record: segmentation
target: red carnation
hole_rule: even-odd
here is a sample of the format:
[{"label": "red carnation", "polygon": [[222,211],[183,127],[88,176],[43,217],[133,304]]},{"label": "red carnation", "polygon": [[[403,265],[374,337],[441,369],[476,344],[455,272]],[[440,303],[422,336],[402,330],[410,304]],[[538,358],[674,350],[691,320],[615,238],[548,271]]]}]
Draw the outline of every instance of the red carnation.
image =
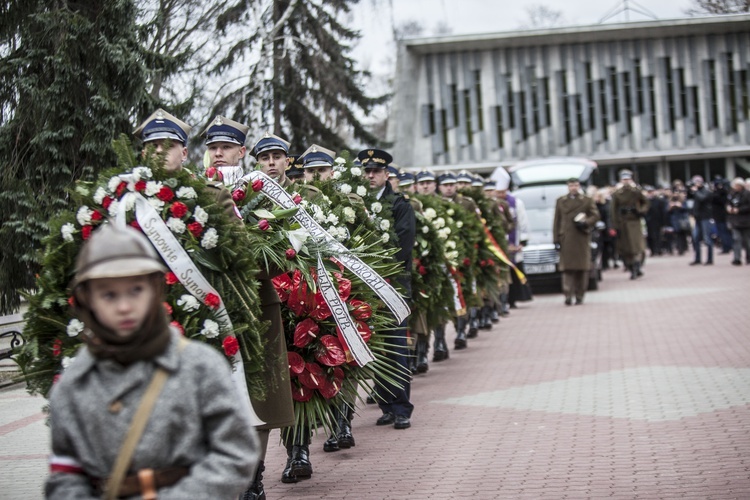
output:
[{"label": "red carnation", "polygon": [[173,190],[167,186],[162,186],[162,187],[156,195],[158,199],[162,201],[167,202],[171,201],[174,197],[175,196]]},{"label": "red carnation", "polygon": [[367,303],[361,300],[353,299],[349,301],[350,306],[352,306],[351,315],[356,319],[362,320],[366,320],[370,318],[372,314],[372,310],[371,306]]},{"label": "red carnation", "polygon": [[305,387],[301,387],[292,381],[292,395],[294,400],[300,402],[306,402],[311,399],[314,391]]},{"label": "red carnation", "polygon": [[105,196],[102,201],[102,207],[105,209],[109,209],[110,206],[113,200],[114,199],[108,196]]},{"label": "red carnation", "polygon": [[177,321],[174,321],[170,322],[170,325],[177,329],[183,336],[185,335],[185,331],[183,326],[178,322]]},{"label": "red carnation", "polygon": [[465,266],[469,266],[471,263],[470,259],[468,258],[464,258],[462,263],[464,267]]},{"label": "red carnation", "polygon": [[299,348],[303,348],[304,347],[317,338],[320,331],[319,325],[311,318],[307,318],[296,325],[294,333],[294,345]]},{"label": "red carnation", "polygon": [[418,273],[423,276],[427,274],[427,270],[424,266],[420,265],[418,268]]},{"label": "red carnation", "polygon": [[76,301],[75,303],[75,298],[72,296],[70,296],[67,301],[68,303],[71,307],[75,307]]},{"label": "red carnation", "polygon": [[232,197],[235,203],[237,203],[241,201],[245,198],[246,194],[244,190],[242,189],[237,189],[232,192]]},{"label": "red carnation", "polygon": [[220,306],[220,299],[217,295],[212,293],[208,293],[205,298],[204,301],[205,305],[215,310]]},{"label": "red carnation", "polygon": [[165,280],[167,285],[173,285],[179,282],[179,281],[176,275],[172,272],[167,272],[165,276]]},{"label": "red carnation", "polygon": [[138,224],[137,220],[133,220],[129,225],[134,228],[140,230],[141,230],[139,223]]},{"label": "red carnation", "polygon": [[305,363],[302,357],[298,353],[289,351],[288,354],[288,361],[290,372],[293,376],[299,375],[303,372],[305,367]]},{"label": "red carnation", "polygon": [[89,225],[82,227],[82,239],[87,240],[90,236],[93,229],[93,226]]},{"label": "red carnation", "polygon": [[269,221],[265,219],[261,219],[258,223],[258,227],[263,231],[265,231],[269,229],[270,227]]},{"label": "red carnation", "polygon": [[325,335],[320,338],[320,345],[316,348],[315,357],[317,361],[326,366],[337,366],[345,363],[346,359],[345,353],[339,339],[332,335]]},{"label": "red carnation", "polygon": [[197,238],[199,238],[203,231],[203,225],[198,222],[194,222],[187,225],[187,228],[192,235]]},{"label": "red carnation", "polygon": [[60,339],[55,339],[53,343],[52,352],[53,356],[56,357],[60,356],[62,352],[62,340]]},{"label": "red carnation", "polygon": [[91,220],[94,221],[99,221],[103,219],[103,214],[97,210],[94,210],[91,215]]},{"label": "red carnation", "polygon": [[173,310],[171,306],[168,302],[163,302],[163,305],[166,311],[169,315],[171,315],[173,314]]},{"label": "red carnation", "polygon": [[253,191],[256,192],[260,191],[264,186],[264,183],[262,179],[257,179],[253,181],[251,186],[252,186]]},{"label": "red carnation", "polygon": [[135,190],[139,192],[141,192],[145,191],[147,183],[143,180],[140,180],[135,183]]},{"label": "red carnation", "polygon": [[188,211],[188,206],[183,203],[178,201],[173,204],[170,208],[171,213],[174,217],[181,218],[186,215]]},{"label": "red carnation", "polygon": [[290,260],[294,259],[296,255],[296,251],[292,248],[288,248],[285,253],[286,259]]},{"label": "red carnation", "polygon": [[237,338],[234,336],[228,336],[223,339],[222,345],[224,352],[227,357],[231,357],[235,355],[239,350],[239,344]]},{"label": "red carnation", "polygon": [[302,200],[302,197],[298,194],[296,194],[293,199],[294,203],[296,204],[300,204]]},{"label": "red carnation", "polygon": [[124,191],[127,187],[127,183],[123,182],[120,182],[115,191],[116,196],[119,198],[121,197]]}]

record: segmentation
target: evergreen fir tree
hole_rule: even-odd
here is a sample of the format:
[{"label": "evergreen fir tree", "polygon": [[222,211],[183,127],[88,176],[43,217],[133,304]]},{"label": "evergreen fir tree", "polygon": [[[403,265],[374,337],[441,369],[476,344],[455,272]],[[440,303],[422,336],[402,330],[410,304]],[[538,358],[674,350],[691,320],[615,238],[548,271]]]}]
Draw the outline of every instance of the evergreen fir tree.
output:
[{"label": "evergreen fir tree", "polygon": [[20,305],[18,291],[33,289],[41,238],[48,232],[47,222],[55,212],[67,206],[69,201],[66,191],[77,179],[94,177],[99,170],[114,165],[116,159],[110,143],[115,136],[131,131],[130,115],[144,96],[144,67],[136,36],[136,8],[133,0],[100,0],[84,2],[69,0],[30,0],[4,3],[0,10],[0,109],[3,118],[0,127],[0,297],[0,313],[12,312]]},{"label": "evergreen fir tree", "polygon": [[[232,46],[213,70],[217,75],[238,62],[241,54],[253,49],[261,55],[259,61],[250,71],[247,85],[228,94],[214,106],[214,113],[223,113],[248,124],[268,124],[274,133],[290,140],[293,149],[301,151],[315,142],[338,151],[347,147],[345,134],[369,145],[376,145],[380,142],[359,120],[356,109],[366,114],[376,105],[384,101],[386,96],[371,98],[364,93],[363,81],[369,74],[358,70],[354,61],[349,55],[351,44],[359,38],[359,34],[343,25],[339,20],[359,0],[275,0],[261,18],[263,25],[268,26]],[[231,22],[239,22],[243,17],[236,13]]]}]

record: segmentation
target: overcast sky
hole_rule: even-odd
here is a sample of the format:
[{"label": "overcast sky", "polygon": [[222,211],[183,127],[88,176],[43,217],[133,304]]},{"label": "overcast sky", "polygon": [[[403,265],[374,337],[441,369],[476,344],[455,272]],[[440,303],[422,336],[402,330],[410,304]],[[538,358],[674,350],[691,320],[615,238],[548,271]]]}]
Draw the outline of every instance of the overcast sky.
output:
[{"label": "overcast sky", "polygon": [[[518,30],[522,25],[529,23],[528,7],[532,5],[542,5],[561,13],[566,25],[581,25],[596,24],[609,13],[622,9],[625,2],[613,0],[459,0],[361,0],[352,13],[352,27],[360,31],[363,36],[353,54],[363,68],[381,74],[388,71],[395,53],[395,46],[392,41],[392,20],[397,26],[409,20],[419,21],[424,27],[426,36],[433,34],[437,25],[442,23],[450,27],[454,35]],[[635,11],[646,9],[660,19],[672,19],[686,16],[684,12],[692,5],[692,0],[629,0],[629,19],[633,21],[650,19]],[[625,12],[621,13],[608,22],[626,21]]]}]

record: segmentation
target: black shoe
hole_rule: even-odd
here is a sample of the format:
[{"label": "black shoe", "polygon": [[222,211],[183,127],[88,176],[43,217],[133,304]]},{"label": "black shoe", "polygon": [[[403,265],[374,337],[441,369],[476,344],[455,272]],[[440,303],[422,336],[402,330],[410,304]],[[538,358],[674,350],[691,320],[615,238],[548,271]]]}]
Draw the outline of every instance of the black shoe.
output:
[{"label": "black shoe", "polygon": [[313,471],[311,463],[309,459],[309,449],[308,445],[294,445],[292,451],[291,475],[298,479],[306,479],[312,476]]},{"label": "black shoe", "polygon": [[566,306],[568,306],[572,305],[572,298],[568,297],[566,297],[564,302]]},{"label": "black shoe", "polygon": [[490,319],[492,323],[498,323],[500,320],[500,318],[497,310],[493,308],[491,311],[490,315]]},{"label": "black shoe", "polygon": [[708,261],[704,263],[705,266],[709,265],[713,265],[713,261]]},{"label": "black shoe", "polygon": [[337,436],[337,440],[339,448],[343,449],[347,449],[355,446],[355,441],[352,434],[350,424],[348,419],[343,419],[340,423],[340,430]]},{"label": "black shoe", "polygon": [[248,489],[244,492],[240,498],[240,500],[266,500],[266,497],[262,480],[263,476],[262,475],[265,469],[263,461],[260,461],[254,477],[253,482]]},{"label": "black shoe", "polygon": [[689,264],[690,266],[694,266],[699,265],[702,263],[699,261],[694,261]]},{"label": "black shoe", "polygon": [[394,428],[397,429],[406,429],[410,427],[411,426],[409,418],[404,416],[399,415],[395,417]]},{"label": "black shoe", "polygon": [[339,451],[340,449],[339,443],[336,435],[331,435],[324,443],[323,448],[324,452],[332,452]]},{"label": "black shoe", "polygon": [[740,266],[742,265],[741,261],[737,260],[733,260],[731,263],[731,264],[736,266]]},{"label": "black shoe", "polygon": [[575,301],[575,305],[582,305],[583,303],[583,299],[581,298],[576,298]]},{"label": "black shoe", "polygon": [[393,413],[387,412],[389,413],[385,413],[376,421],[376,425],[380,426],[389,425],[393,424],[395,422],[396,418]]}]

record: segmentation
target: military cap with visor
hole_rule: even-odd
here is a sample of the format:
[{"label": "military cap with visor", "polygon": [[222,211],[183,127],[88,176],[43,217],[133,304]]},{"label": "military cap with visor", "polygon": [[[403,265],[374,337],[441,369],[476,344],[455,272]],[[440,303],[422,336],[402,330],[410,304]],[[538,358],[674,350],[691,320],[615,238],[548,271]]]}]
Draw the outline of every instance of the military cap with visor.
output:
[{"label": "military cap with visor", "polygon": [[399,177],[399,185],[406,187],[415,183],[415,178],[414,174],[408,172],[404,172],[404,173],[399,174],[398,179]]},{"label": "military cap with visor", "polygon": [[300,159],[302,162],[302,168],[327,167],[333,167],[335,152],[315,144],[312,144],[302,155]]},{"label": "military cap with visor", "polygon": [[472,181],[471,183],[472,187],[484,187],[485,183],[484,179],[480,176],[476,175],[472,177]]},{"label": "military cap with visor", "polygon": [[435,181],[436,179],[434,173],[428,170],[423,170],[419,172],[418,172],[415,177],[416,178],[416,182],[431,181]]},{"label": "military cap with visor", "polygon": [[302,166],[301,155],[288,155],[288,166],[286,172],[286,177],[291,179],[303,177],[304,173]]},{"label": "military cap with visor", "polygon": [[472,183],[473,179],[472,174],[465,170],[461,170],[456,177],[457,182],[468,183]]},{"label": "military cap with visor", "polygon": [[203,132],[202,136],[206,137],[205,145],[209,145],[218,142],[222,142],[236,144],[244,147],[244,145],[249,127],[237,122],[222,116],[217,116]]},{"label": "military cap with visor", "polygon": [[361,164],[364,169],[383,169],[387,168],[393,160],[393,157],[386,151],[378,149],[367,149],[359,152],[357,156]]},{"label": "military cap with visor", "polygon": [[455,175],[449,172],[447,172],[438,176],[437,180],[440,185],[449,184],[454,184],[458,181],[457,180]]},{"label": "military cap with visor", "polygon": [[290,143],[281,138],[267,131],[255,144],[252,149],[252,155],[257,158],[259,154],[272,151],[280,151],[288,156]]},{"label": "military cap with visor", "polygon": [[166,139],[181,142],[184,146],[187,142],[189,133],[192,127],[169,113],[160,108],[151,115],[137,128],[132,133],[138,137],[145,143],[153,141]]}]

